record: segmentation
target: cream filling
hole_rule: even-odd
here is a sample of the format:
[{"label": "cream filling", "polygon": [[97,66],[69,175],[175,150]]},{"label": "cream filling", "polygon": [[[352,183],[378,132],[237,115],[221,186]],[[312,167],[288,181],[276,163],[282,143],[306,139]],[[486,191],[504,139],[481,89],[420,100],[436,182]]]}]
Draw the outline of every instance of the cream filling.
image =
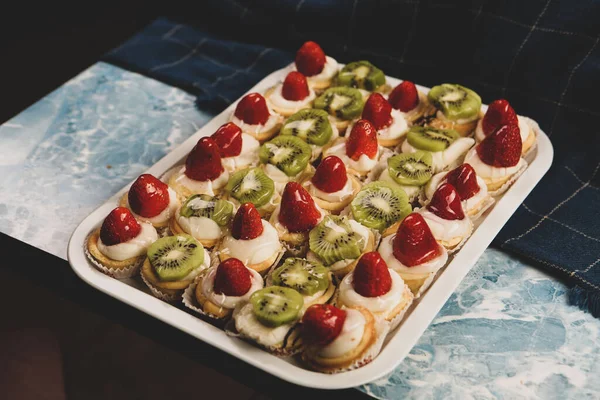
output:
[{"label": "cream filling", "polygon": [[263,170],[265,171],[266,175],[270,177],[273,181],[275,185],[275,191],[278,193],[282,193],[286,185],[290,181],[294,178],[289,176],[272,164],[263,164]]},{"label": "cream filling", "polygon": [[[527,140],[531,132],[531,128],[525,118],[521,117],[522,116],[517,116],[519,129],[522,142],[523,144]],[[486,136],[483,130],[482,124],[483,118],[478,121],[478,123],[475,131],[475,135],[477,142],[483,141],[486,137]]]},{"label": "cream filling", "polygon": [[353,194],[353,184],[351,179],[347,177],[347,181],[343,188],[337,191],[330,193],[325,192],[319,189],[309,180],[306,185],[307,190],[312,196],[326,201],[335,203],[344,201]]},{"label": "cream filling", "polygon": [[[137,214],[132,210],[131,211],[135,218],[140,221],[147,222],[154,224],[160,224],[165,222],[169,220],[179,206],[179,201],[178,201],[176,192],[168,186],[169,201],[168,205],[157,215],[153,217],[143,217]],[[126,207],[131,209],[128,199],[128,196],[125,197]]]},{"label": "cream filling", "polygon": [[330,343],[323,347],[319,351],[319,356],[325,358],[335,358],[340,357],[356,348],[361,343],[365,328],[366,323],[366,319],[359,310],[351,309],[345,309],[346,313],[346,317],[340,334]]},{"label": "cream filling", "polygon": [[442,252],[441,255],[429,261],[412,267],[406,266],[396,259],[393,253],[393,240],[396,234],[383,238],[378,250],[384,260],[390,268],[402,275],[412,274],[417,275],[436,272],[444,266],[448,259],[448,254],[446,250],[443,246],[439,245]]},{"label": "cream filling", "polygon": [[436,240],[441,241],[446,241],[448,242],[458,237],[463,238],[470,234],[472,227],[472,222],[469,217],[465,216],[462,220],[447,220],[440,217],[424,207],[419,210],[418,211],[424,218]]},{"label": "cream filling", "polygon": [[444,121],[453,122],[457,124],[464,124],[477,120],[479,117],[479,113],[474,114],[472,117],[463,119],[453,120],[450,119],[446,117],[444,113],[440,110],[438,110],[436,114],[437,118]]},{"label": "cream filling", "polygon": [[[476,208],[488,195],[487,186],[484,181],[480,176],[476,176],[477,183],[479,187],[479,191],[466,200],[463,199],[462,202],[463,208],[468,212]],[[443,182],[448,172],[442,172],[433,176],[427,184],[425,188],[425,195],[427,200],[431,200],[434,194],[437,189]]]},{"label": "cream filling", "polygon": [[233,309],[242,302],[247,302],[252,294],[256,291],[262,289],[264,285],[263,279],[259,273],[251,269],[247,269],[251,272],[251,287],[243,296],[228,296],[224,294],[219,294],[214,291],[214,283],[218,267],[212,267],[204,277],[202,281],[202,294],[210,301],[217,306],[228,309]]},{"label": "cream filling", "polygon": [[236,329],[241,333],[260,344],[267,347],[273,347],[283,344],[286,336],[294,324],[292,323],[284,324],[274,328],[263,325],[256,317],[254,313],[252,304],[248,303],[236,312],[234,317]]},{"label": "cream filling", "polygon": [[404,113],[396,109],[392,109],[391,113],[392,121],[391,125],[378,131],[377,133],[378,137],[382,139],[386,139],[390,140],[405,136],[408,130],[408,125],[406,121]]},{"label": "cream filling", "polygon": [[484,179],[487,179],[493,182],[503,179],[514,174],[521,169],[525,162],[523,158],[520,158],[519,162],[515,166],[509,167],[497,167],[489,165],[482,161],[474,147],[466,155],[464,162],[470,164],[478,175]]},{"label": "cream filling", "polygon": [[260,144],[255,138],[242,132],[242,148],[240,154],[236,156],[222,158],[222,164],[224,168],[230,172],[255,164],[258,160],[258,155]]},{"label": "cream filling", "polygon": [[98,250],[104,255],[112,260],[121,261],[131,258],[137,257],[145,254],[149,246],[159,238],[156,230],[150,223],[140,222],[141,230],[137,236],[127,241],[113,245],[105,245],[99,236],[97,244]]},{"label": "cream filling", "polygon": [[340,301],[346,306],[351,307],[362,306],[375,313],[390,312],[401,303],[405,286],[403,279],[395,271],[390,269],[389,271],[392,282],[390,290],[385,294],[375,297],[365,297],[355,291],[352,283],[353,279],[353,271],[346,275],[340,284],[339,291]]},{"label": "cream filling", "polygon": [[[324,83],[328,82],[335,77],[338,72],[338,64],[336,60],[331,57],[326,56],[326,62],[324,66],[322,71],[318,74],[310,77],[306,77],[309,84]],[[297,70],[295,64],[294,65],[294,70]]]},{"label": "cream filling", "polygon": [[356,161],[347,156],[346,151],[346,142],[347,141],[343,140],[336,144],[335,144],[325,151],[324,156],[334,155],[340,158],[344,163],[348,167],[357,172],[362,173],[367,173],[375,167],[377,163],[380,154],[379,147],[374,159],[369,158],[367,155],[363,154],[360,155],[359,160]]},{"label": "cream filling", "polygon": [[389,169],[386,167],[382,172],[378,180],[388,182],[403,190],[407,195],[410,199],[414,199],[421,191],[422,186],[416,186],[402,185],[397,183],[389,174]]},{"label": "cream filling", "polygon": [[[449,147],[442,151],[435,152],[431,152],[433,160],[434,171],[441,171],[456,161],[475,144],[475,140],[472,138],[460,137],[455,140]],[[402,153],[413,153],[419,150],[411,145],[406,139],[401,146]]]},{"label": "cream filling", "polygon": [[233,113],[231,117],[231,122],[235,123],[244,133],[259,135],[262,133],[269,131],[274,128],[280,123],[281,119],[280,115],[271,112],[269,117],[265,124],[249,124],[236,117]]},{"label": "cream filling", "polygon": [[179,208],[177,211],[177,222],[185,232],[200,240],[217,240],[222,236],[223,232],[220,226],[216,222],[209,218],[205,217],[198,217],[194,216],[190,217],[185,217],[180,214]]},{"label": "cream filling", "polygon": [[313,89],[309,87],[309,95],[303,99],[297,101],[285,99],[282,93],[283,84],[278,84],[267,99],[272,105],[280,109],[286,110],[291,112],[295,112],[309,105],[316,97],[316,95]]},{"label": "cream filling", "polygon": [[[364,251],[364,250],[369,240],[371,232],[368,228],[362,225],[358,222],[354,220],[348,220],[349,223],[353,231],[360,235],[363,239],[363,245],[360,252]],[[327,266],[328,270],[335,271],[340,270],[346,267],[357,259],[344,259],[336,262],[332,264]],[[318,255],[311,250],[307,255],[307,259],[310,261],[314,261],[323,262]],[[337,226],[331,228],[336,230]]]},{"label": "cream filling", "polygon": [[179,171],[179,175],[175,181],[179,184],[183,186],[195,194],[207,194],[213,196],[215,195],[215,190],[218,190],[224,187],[227,183],[229,179],[229,173],[226,168],[215,180],[201,181],[194,180],[186,176],[184,172],[185,170],[185,166]]},{"label": "cream filling", "polygon": [[241,261],[246,265],[251,265],[258,264],[270,258],[281,250],[282,246],[279,240],[278,234],[274,227],[267,221],[261,220],[263,227],[263,231],[261,235],[253,239],[246,240],[236,239],[231,236],[226,236],[223,241],[222,252]]}]

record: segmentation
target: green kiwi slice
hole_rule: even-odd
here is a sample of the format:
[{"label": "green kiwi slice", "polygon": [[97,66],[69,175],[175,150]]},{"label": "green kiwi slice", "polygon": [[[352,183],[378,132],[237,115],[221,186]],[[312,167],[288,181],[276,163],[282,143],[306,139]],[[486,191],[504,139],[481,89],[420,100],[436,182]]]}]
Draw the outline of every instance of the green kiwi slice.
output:
[{"label": "green kiwi slice", "polygon": [[288,287],[296,290],[301,294],[309,296],[326,289],[329,285],[329,274],[328,269],[319,263],[309,261],[302,258],[288,257],[285,262],[274,270],[272,276],[273,285]]},{"label": "green kiwi slice", "polygon": [[248,202],[253,203],[258,208],[268,203],[273,195],[275,187],[273,180],[266,175],[260,168],[248,168],[236,172],[231,175],[226,186],[226,191],[241,204]]},{"label": "green kiwi slice", "polygon": [[358,222],[367,227],[377,230],[381,232],[411,213],[412,209],[407,196],[403,190],[387,182],[381,181],[369,183],[362,188],[351,203],[351,208],[353,216]]},{"label": "green kiwi slice", "polygon": [[346,259],[355,259],[360,256],[365,245],[363,237],[357,233],[353,231],[351,226],[347,217],[330,215],[325,217],[317,226],[310,231],[309,236],[309,247],[311,251],[318,255],[325,265],[330,265],[338,261]]},{"label": "green kiwi slice", "polygon": [[428,98],[435,107],[441,110],[445,117],[451,120],[470,119],[478,115],[481,108],[481,98],[476,92],[463,86],[456,84],[450,84],[446,83],[432,87],[428,94]]},{"label": "green kiwi slice", "polygon": [[410,128],[407,134],[407,140],[409,144],[418,149],[434,152],[442,151],[448,148],[456,139],[460,137],[459,133],[451,129],[439,129],[431,127],[414,126]]},{"label": "green kiwi slice", "polygon": [[359,117],[362,112],[364,105],[364,101],[362,93],[357,89],[346,87],[333,87],[326,90],[319,97],[315,99],[314,108],[324,110],[331,115],[343,120],[350,120]]},{"label": "green kiwi slice", "polygon": [[195,239],[191,236],[186,234],[181,234],[176,236],[169,236],[157,239],[153,244],[149,246],[147,253],[150,263],[158,277],[162,281],[177,281],[183,279],[193,270],[199,266],[204,262],[204,250],[202,245]]},{"label": "green kiwi slice", "polygon": [[430,152],[418,150],[414,153],[405,153],[395,155],[387,159],[388,170],[390,177],[396,182],[401,185],[415,186],[419,186],[423,185],[429,181],[433,174],[433,158]]},{"label": "green kiwi slice", "polygon": [[343,67],[336,77],[336,84],[339,86],[343,86],[364,89],[364,90],[373,91],[386,83],[386,79],[383,71],[376,67],[368,61],[362,60],[349,63]]},{"label": "green kiwi slice", "polygon": [[328,114],[324,110],[316,109],[304,109],[289,117],[281,129],[280,135],[291,135],[299,138],[310,144],[322,146],[328,143],[333,135],[333,131],[330,123]]},{"label": "green kiwi slice", "polygon": [[310,146],[301,139],[294,136],[286,135],[284,136],[278,136],[262,145],[259,151],[259,157],[261,162],[266,164],[268,163],[274,165],[288,176],[293,177],[303,171],[309,163],[312,153]]},{"label": "green kiwi slice", "polygon": [[194,217],[205,217],[211,219],[221,226],[226,226],[229,222],[233,213],[233,206],[230,202],[205,194],[196,194],[189,197],[182,206],[180,211],[180,215],[187,218]]},{"label": "green kiwi slice", "polygon": [[304,304],[304,300],[302,295],[293,289],[280,286],[271,286],[254,292],[250,297],[250,301],[253,307],[254,316],[263,324],[270,327],[276,327],[294,321],[298,316]]}]

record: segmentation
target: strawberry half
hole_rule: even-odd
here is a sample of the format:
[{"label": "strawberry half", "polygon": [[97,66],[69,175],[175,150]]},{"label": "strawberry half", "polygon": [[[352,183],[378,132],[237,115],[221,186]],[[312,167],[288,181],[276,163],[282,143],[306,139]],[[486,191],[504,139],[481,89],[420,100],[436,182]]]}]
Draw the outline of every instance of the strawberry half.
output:
[{"label": "strawberry half", "polygon": [[231,233],[234,238],[238,240],[248,240],[256,238],[262,234],[264,229],[260,215],[253,203],[244,203],[238,210],[233,220]]},{"label": "strawberry half", "polygon": [[444,179],[454,187],[462,200],[467,200],[480,191],[476,173],[470,164],[466,163],[459,166],[447,174]]},{"label": "strawberry half", "polygon": [[388,266],[378,252],[373,251],[365,254],[360,258],[353,273],[353,279],[352,283],[355,291],[359,294],[365,297],[376,297],[381,296],[389,292],[392,285],[392,281]]},{"label": "strawberry half", "polygon": [[482,128],[485,135],[487,136],[503,125],[512,124],[518,126],[518,121],[517,114],[507,100],[503,99],[499,99],[492,102],[489,106],[482,120]]},{"label": "strawberry half", "polygon": [[321,191],[328,193],[333,193],[343,189],[347,182],[348,178],[346,168],[341,159],[334,155],[324,158],[318,166],[314,175],[311,180],[312,184]]},{"label": "strawberry half", "polygon": [[210,136],[215,142],[219,148],[221,157],[225,158],[228,157],[234,157],[241,154],[242,146],[243,142],[242,137],[242,130],[237,125],[232,122],[228,122],[217,129],[217,131]]},{"label": "strawberry half", "polygon": [[521,157],[522,145],[522,140],[517,125],[510,124],[502,126],[484,139],[476,148],[476,150],[481,160],[486,164],[497,167],[511,167],[517,165]]},{"label": "strawberry half", "polygon": [[287,228],[289,232],[295,233],[300,232],[307,232],[316,226],[321,218],[321,214],[317,208],[310,194],[297,182],[290,182],[286,184],[283,192],[280,206],[280,210],[278,218],[280,223]]},{"label": "strawberry half", "polygon": [[372,93],[369,97],[363,108],[362,117],[372,123],[376,130],[380,130],[390,126],[393,121],[391,114],[392,108],[389,102],[379,93]]},{"label": "strawberry half", "polygon": [[252,278],[250,272],[239,259],[233,258],[229,258],[220,263],[216,270],[213,288],[215,293],[230,296],[242,296],[248,292],[252,284]]},{"label": "strawberry half", "polygon": [[346,312],[338,307],[328,304],[316,304],[309,307],[303,315],[301,325],[303,341],[308,344],[319,345],[325,345],[332,342],[341,333],[346,317]]},{"label": "strawberry half", "polygon": [[131,210],[135,213],[146,218],[151,218],[156,216],[162,212],[169,204],[170,198],[168,190],[169,186],[150,174],[141,174],[132,185],[128,193],[128,200]]},{"label": "strawberry half", "polygon": [[453,185],[449,183],[445,183],[437,188],[430,202],[427,206],[427,209],[441,218],[447,220],[461,220],[465,218],[464,212],[462,206],[460,197]]},{"label": "strawberry half", "polygon": [[117,207],[112,210],[104,220],[100,230],[100,238],[103,244],[108,246],[126,242],[131,239],[135,238],[141,231],[141,227],[128,208],[122,207]]},{"label": "strawberry half", "polygon": [[286,100],[295,101],[299,101],[304,99],[309,96],[309,89],[307,81],[305,76],[299,72],[295,71],[291,71],[286,77],[283,83],[282,88],[282,95]]},{"label": "strawberry half", "polygon": [[358,161],[361,155],[364,154],[371,159],[374,159],[377,155],[378,151],[377,132],[372,123],[365,119],[359,119],[354,125],[346,142],[346,155],[355,161]]},{"label": "strawberry half", "polygon": [[326,55],[320,46],[316,43],[312,41],[306,41],[297,52],[295,60],[297,70],[306,76],[313,76],[321,73],[326,63]]},{"label": "strawberry half", "polygon": [[247,124],[254,125],[264,125],[267,121],[269,119],[270,113],[264,97],[258,93],[250,93],[242,98],[236,107],[234,114],[236,117]]},{"label": "strawberry half", "polygon": [[419,105],[419,98],[417,89],[414,83],[409,81],[404,81],[396,86],[389,95],[388,100],[392,107],[399,110],[403,112],[408,112],[412,110]]},{"label": "strawberry half", "polygon": [[189,154],[186,159],[185,175],[191,179],[199,181],[206,181],[213,180],[220,176],[224,170],[222,163],[219,147],[213,139],[209,137],[203,137],[198,141],[196,145]]},{"label": "strawberry half", "polygon": [[429,227],[421,215],[413,212],[406,217],[401,223],[393,240],[393,253],[396,259],[406,266],[410,267],[422,264],[435,258],[442,254],[442,248],[436,241]]}]

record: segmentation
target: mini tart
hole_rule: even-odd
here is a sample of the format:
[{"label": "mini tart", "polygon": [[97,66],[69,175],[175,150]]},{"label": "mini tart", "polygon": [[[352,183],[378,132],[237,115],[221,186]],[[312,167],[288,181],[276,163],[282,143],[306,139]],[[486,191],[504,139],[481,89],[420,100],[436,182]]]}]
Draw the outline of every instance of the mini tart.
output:
[{"label": "mini tart", "polygon": [[[445,149],[441,151],[431,152],[433,159],[433,164],[434,172],[438,172],[454,168],[460,164],[465,154],[472,148],[475,143],[474,138],[460,137],[455,140]],[[410,144],[406,139],[401,146],[401,153],[413,153],[419,150],[427,151],[428,150],[419,149]]]},{"label": "mini tart", "polygon": [[468,137],[472,136],[476,128],[478,121],[483,117],[483,113],[481,111],[478,116],[472,120],[464,121],[459,120],[457,121],[453,121],[446,118],[442,112],[438,110],[434,117],[431,121],[425,124],[439,129],[452,129],[456,131],[463,137]]},{"label": "mini tart", "polygon": [[319,371],[327,373],[332,373],[347,369],[351,369],[352,365],[361,366],[366,364],[373,360],[375,355],[371,354],[372,347],[376,345],[378,334],[375,325],[375,319],[371,312],[361,306],[356,308],[349,308],[345,310],[348,312],[359,312],[364,317],[364,328],[361,340],[355,347],[338,357],[328,358],[321,355],[322,351],[326,348],[331,345],[345,333],[343,329],[339,336],[331,343],[325,346],[313,345],[306,345],[302,357],[303,361],[313,369]]},{"label": "mini tart", "polygon": [[166,208],[157,215],[153,217],[143,217],[134,212],[131,208],[129,204],[127,191],[121,198],[119,202],[120,206],[130,209],[133,215],[138,221],[151,223],[155,228],[163,228],[169,225],[169,222],[173,215],[175,211],[179,206],[180,202],[179,202],[177,193],[173,189],[169,187],[168,189],[169,197],[169,203]]},{"label": "mini tart", "polygon": [[392,120],[391,124],[389,126],[377,131],[377,138],[379,146],[388,147],[394,147],[400,144],[405,138],[409,127],[408,122],[404,113],[396,109],[392,108],[391,114]]},{"label": "mini tart", "polygon": [[[279,235],[280,240],[284,242],[292,247],[301,246],[305,245],[308,241],[309,232],[291,232],[278,220],[279,214],[280,206],[279,204],[271,215],[269,222],[274,226],[277,231]],[[321,213],[321,217],[317,223],[320,222],[327,213],[323,210],[316,204],[317,208]]]},{"label": "mini tart", "polygon": [[230,173],[257,165],[259,160],[258,155],[260,144],[257,139],[250,135],[242,132],[242,146],[240,154],[236,156],[226,157],[222,157],[222,166]]},{"label": "mini tart", "polygon": [[486,185],[488,191],[492,196],[500,194],[510,186],[523,171],[527,165],[526,161],[521,157],[516,166],[508,167],[497,167],[485,164],[479,156],[475,146],[466,154],[464,162],[470,164],[478,175],[482,178]]},{"label": "mini tart", "polygon": [[[302,309],[301,314],[303,314],[306,310],[306,309],[312,305],[319,304],[323,304],[327,303],[335,296],[337,287],[336,283],[337,281],[333,274],[329,271],[329,286],[323,291],[318,292],[313,295],[305,295],[301,293],[304,299],[304,305]],[[271,270],[265,280],[266,286],[272,286]]]},{"label": "mini tart", "polygon": [[414,109],[404,113],[404,116],[410,127],[418,121],[427,116],[435,114],[436,111],[434,106],[430,102],[425,94],[418,90],[419,104]]},{"label": "mini tart", "polygon": [[[518,122],[520,134],[522,142],[522,157],[525,157],[528,153],[533,147],[537,139],[535,131],[529,123],[525,117],[518,116]],[[478,121],[477,126],[475,132],[475,137],[478,143],[484,140],[486,136],[483,130],[482,124],[483,118]]]},{"label": "mini tart", "polygon": [[285,99],[282,94],[282,89],[283,85],[281,83],[265,91],[265,96],[264,96],[270,107],[273,111],[285,117],[288,117],[299,111],[299,110],[312,107],[312,103],[316,97],[316,95],[313,89],[309,87],[309,95],[303,100],[294,101]]},{"label": "mini tart", "polygon": [[[130,277],[136,274],[145,257],[145,253],[139,256],[132,257],[121,261],[113,260],[106,256],[99,250],[98,245],[100,238],[100,227],[90,234],[87,240],[86,245],[88,256],[95,265],[104,267],[107,273],[119,278],[125,278]],[[96,265],[100,262],[100,266]]]},{"label": "mini tart", "polygon": [[[311,76],[306,76],[309,87],[320,93],[321,92],[331,86],[333,80],[337,74],[339,69],[337,61],[333,57],[326,56],[326,62],[323,69],[319,74]],[[293,70],[297,70],[294,62]]]},{"label": "mini tart", "polygon": [[424,207],[416,211],[422,215],[430,229],[437,242],[444,247],[450,252],[456,251],[461,244],[470,236],[473,230],[473,223],[466,213],[464,219],[460,220],[446,220],[438,216]]},{"label": "mini tart", "polygon": [[266,123],[264,124],[248,124],[239,119],[232,113],[230,121],[237,125],[243,132],[253,137],[261,143],[262,143],[270,139],[277,134],[282,124],[282,117],[276,113],[271,113]]},{"label": "mini tart", "polygon": [[341,137],[334,141],[331,146],[327,150],[323,152],[323,157],[334,155],[340,158],[347,168],[347,172],[358,177],[362,181],[377,164],[382,153],[382,147],[379,147],[377,154],[374,159],[369,158],[366,154],[361,154],[358,161],[356,161],[347,156],[345,142],[346,144],[346,138]]},{"label": "mini tart", "polygon": [[312,164],[308,163],[305,169],[298,173],[295,177],[291,177],[287,175],[282,171],[275,166],[271,164],[262,164],[261,166],[264,172],[274,181],[275,187],[275,192],[279,195],[279,199],[287,183],[293,181],[301,183],[305,181],[308,177],[314,174],[315,169]]},{"label": "mini tart", "polygon": [[225,168],[220,176],[214,180],[204,181],[196,181],[186,176],[184,172],[186,167],[184,165],[183,167],[171,175],[168,181],[168,185],[183,199],[195,194],[207,194],[213,196],[218,195],[223,190],[229,179],[229,173]]},{"label": "mini tart", "polygon": [[[332,214],[336,215],[349,205],[352,200],[360,190],[362,186],[360,182],[352,175],[348,174],[348,181],[344,188],[336,192],[328,193],[323,192],[314,186],[309,177],[303,184],[318,206]],[[340,201],[334,201],[330,198],[339,196]],[[329,197],[329,199],[323,198],[321,197]]]}]

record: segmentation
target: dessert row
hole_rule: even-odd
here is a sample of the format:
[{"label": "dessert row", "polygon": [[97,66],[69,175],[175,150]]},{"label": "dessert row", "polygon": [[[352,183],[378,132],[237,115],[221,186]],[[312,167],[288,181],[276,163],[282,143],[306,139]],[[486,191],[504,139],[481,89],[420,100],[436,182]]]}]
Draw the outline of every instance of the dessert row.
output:
[{"label": "dessert row", "polygon": [[439,84],[425,96],[409,80],[389,88],[384,73],[367,61],[352,62],[342,68],[314,42],[307,42],[299,49],[294,66],[283,81],[261,93],[249,93],[239,101],[229,119],[210,136],[201,138],[186,157],[184,164],[175,167],[159,178],[147,173],[139,176],[98,228],[91,232],[84,246],[86,255],[96,268],[117,279],[140,277],[154,296],[171,303],[180,302],[192,312],[279,356],[298,356],[307,367],[330,374],[363,366],[377,356],[385,338],[401,321],[414,300],[421,296],[450,258],[473,233],[474,223],[494,202],[494,197],[506,191],[528,165],[523,157],[535,147],[535,131],[528,119],[518,116],[505,99],[495,100],[483,114],[479,95],[459,84]]}]

